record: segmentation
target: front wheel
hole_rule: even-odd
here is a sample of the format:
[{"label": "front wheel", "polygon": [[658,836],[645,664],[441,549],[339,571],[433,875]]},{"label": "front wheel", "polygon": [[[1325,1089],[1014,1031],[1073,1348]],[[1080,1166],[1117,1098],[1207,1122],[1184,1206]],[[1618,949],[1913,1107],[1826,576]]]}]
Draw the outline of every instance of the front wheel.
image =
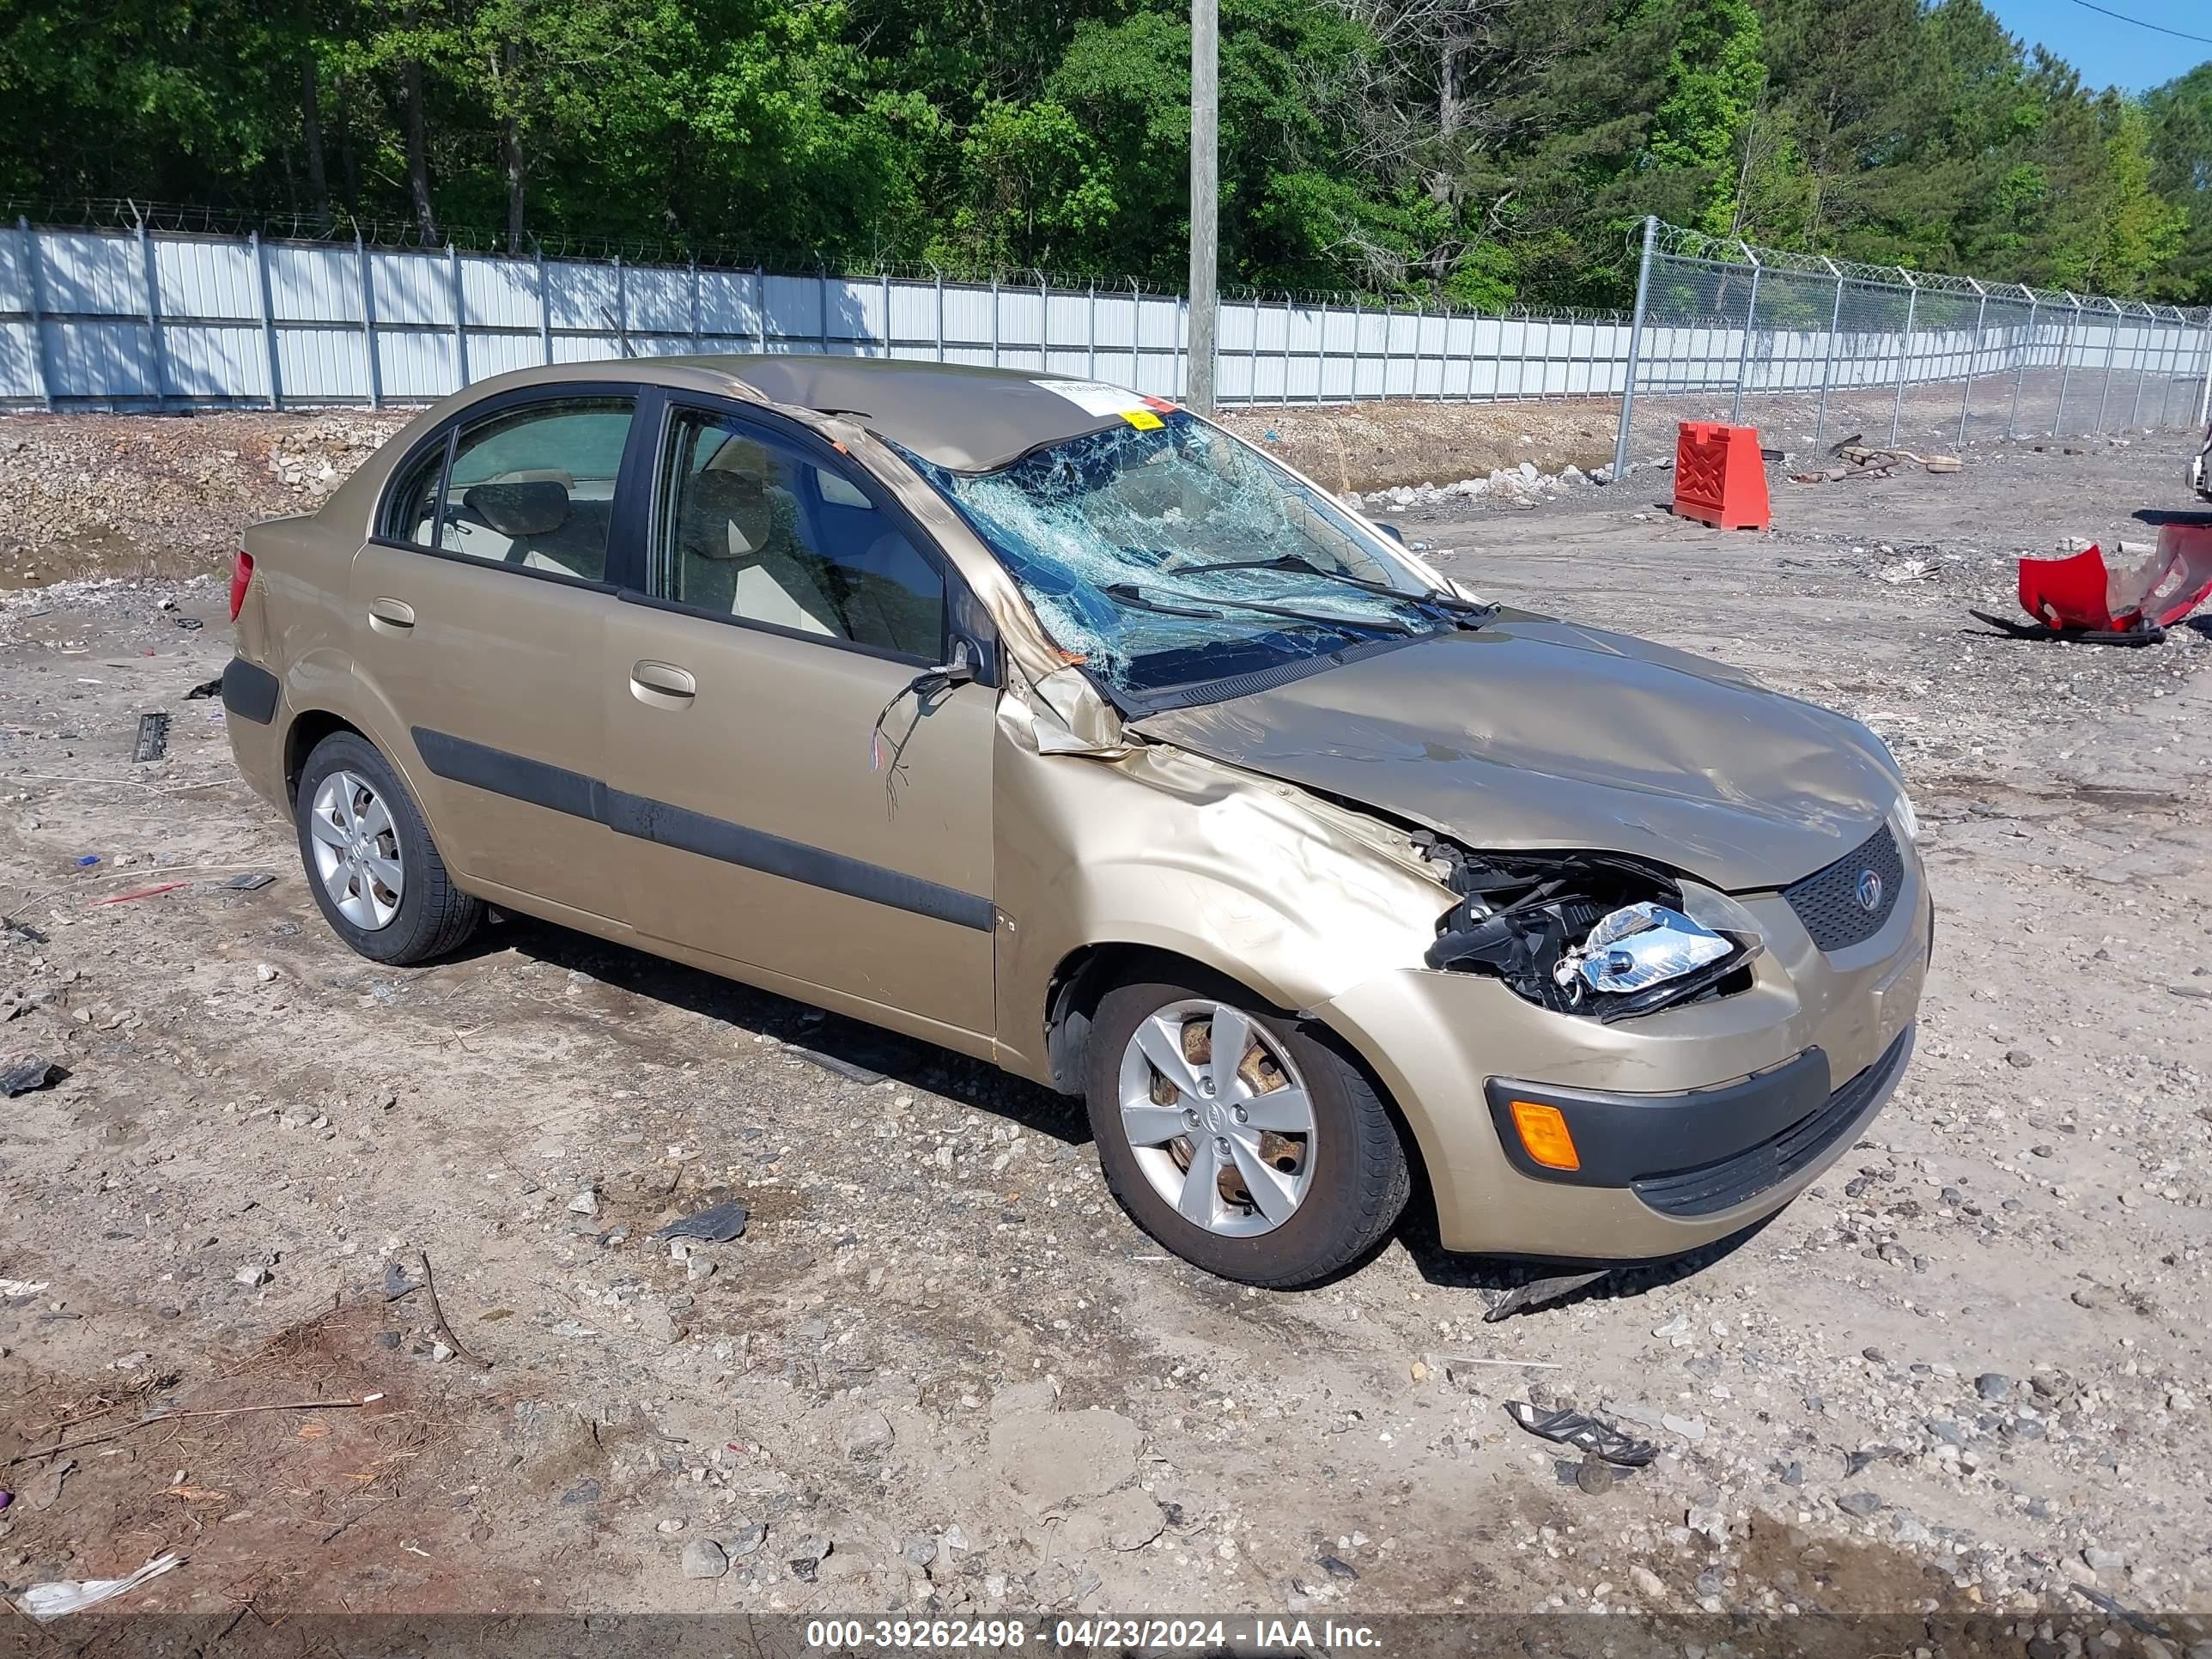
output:
[{"label": "front wheel", "polygon": [[1391,1118],[1361,1073],[1330,1047],[1291,1023],[1251,1009],[1249,996],[1232,987],[1150,983],[1120,987],[1102,999],[1090,1032],[1086,1096],[1102,1169],[1115,1197],[1142,1229],[1176,1254],[1222,1278],[1274,1288],[1293,1288],[1323,1279],[1359,1259],[1389,1234],[1407,1200],[1411,1172]]},{"label": "front wheel", "polygon": [[316,903],[340,938],[360,955],[392,965],[410,965],[444,954],[465,941],[482,920],[483,903],[454,886],[416,805],[393,769],[374,745],[356,732],[341,732],[325,738],[312,751],[302,771],[294,805],[301,858]]}]

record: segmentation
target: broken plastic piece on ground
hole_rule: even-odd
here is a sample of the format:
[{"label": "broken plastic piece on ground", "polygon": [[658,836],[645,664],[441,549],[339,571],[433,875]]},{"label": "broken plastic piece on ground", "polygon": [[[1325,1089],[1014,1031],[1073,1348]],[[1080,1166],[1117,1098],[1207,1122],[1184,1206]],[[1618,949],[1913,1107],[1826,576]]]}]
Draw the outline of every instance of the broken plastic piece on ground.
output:
[{"label": "broken plastic piece on ground", "polygon": [[152,1558],[125,1578],[52,1582],[31,1585],[14,1600],[16,1608],[41,1624],[118,1597],[179,1565],[185,1559],[173,1552]]},{"label": "broken plastic piece on ground", "polygon": [[10,1098],[43,1088],[68,1074],[60,1065],[37,1055],[27,1055],[0,1068],[0,1096]]},{"label": "broken plastic piece on ground", "polygon": [[134,763],[148,763],[162,757],[166,751],[170,716],[165,712],[156,711],[142,714],[139,718],[132,759]]},{"label": "broken plastic piece on ground", "polygon": [[42,944],[49,942],[49,936],[34,926],[0,915],[0,936],[12,940],[33,944]]},{"label": "broken plastic piece on ground", "polygon": [[76,867],[86,868],[100,863],[100,855],[87,854],[79,857],[76,861]]},{"label": "broken plastic piece on ground", "polygon": [[2148,559],[2131,568],[2111,568],[2096,544],[2068,558],[2021,560],[2017,592],[2021,605],[2032,618],[2060,633],[2135,633],[2161,629],[2180,620],[2212,593],[2212,522],[2199,524],[2169,523],[2161,526],[2155,550]]},{"label": "broken plastic piece on ground", "polygon": [[215,698],[220,696],[222,681],[218,678],[197,684],[184,695],[186,701]]},{"label": "broken plastic piece on ground", "polygon": [[1601,1419],[1569,1408],[1542,1412],[1527,1401],[1510,1401],[1503,1403],[1504,1411],[1521,1428],[1555,1443],[1568,1445],[1613,1465],[1640,1468],[1651,1463],[1659,1448],[1652,1442],[1634,1439]]},{"label": "broken plastic piece on ground", "polygon": [[274,875],[265,872],[250,872],[235,876],[222,884],[227,890],[243,891],[255,891],[272,884],[276,878]]},{"label": "broken plastic piece on ground", "polygon": [[651,1234],[655,1239],[696,1238],[713,1243],[726,1243],[742,1236],[749,1219],[746,1207],[734,1200],[728,1200],[670,1223]]},{"label": "broken plastic piece on ground", "polygon": [[155,884],[93,901],[90,908],[127,902],[183,889],[191,884],[179,881]]},{"label": "broken plastic piece on ground", "polygon": [[1534,1279],[1504,1291],[1489,1302],[1483,1322],[1496,1322],[1517,1312],[1555,1301],[1606,1276],[1607,1269]]}]

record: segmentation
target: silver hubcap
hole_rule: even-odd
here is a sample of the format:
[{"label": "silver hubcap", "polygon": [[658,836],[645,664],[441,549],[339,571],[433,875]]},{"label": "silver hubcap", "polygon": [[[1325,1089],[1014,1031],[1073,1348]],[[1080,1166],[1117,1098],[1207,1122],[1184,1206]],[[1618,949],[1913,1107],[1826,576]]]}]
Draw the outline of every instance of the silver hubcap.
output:
[{"label": "silver hubcap", "polygon": [[1294,1065],[1269,1035],[1244,1012],[1229,1005],[1196,999],[1164,1007],[1139,1024],[1125,1049],[1120,1073],[1121,1120],[1136,1161],[1158,1193],[1186,1219],[1212,1232],[1232,1237],[1269,1232],[1294,1214],[1311,1183],[1316,1138],[1310,1097]]},{"label": "silver hubcap", "polygon": [[398,912],[404,892],[404,863],[395,826],[387,806],[366,779],[342,769],[325,777],[314,795],[308,820],[315,871],[332,903],[350,923],[367,932],[387,927]]}]

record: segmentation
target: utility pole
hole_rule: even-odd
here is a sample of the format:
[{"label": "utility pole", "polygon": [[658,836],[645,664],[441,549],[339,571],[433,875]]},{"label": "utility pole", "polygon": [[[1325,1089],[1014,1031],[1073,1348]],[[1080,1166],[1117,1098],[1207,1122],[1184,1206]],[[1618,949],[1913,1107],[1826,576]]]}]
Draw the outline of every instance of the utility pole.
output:
[{"label": "utility pole", "polygon": [[1186,404],[1201,416],[1213,414],[1217,323],[1218,210],[1218,0],[1192,0],[1192,61],[1188,337]]}]

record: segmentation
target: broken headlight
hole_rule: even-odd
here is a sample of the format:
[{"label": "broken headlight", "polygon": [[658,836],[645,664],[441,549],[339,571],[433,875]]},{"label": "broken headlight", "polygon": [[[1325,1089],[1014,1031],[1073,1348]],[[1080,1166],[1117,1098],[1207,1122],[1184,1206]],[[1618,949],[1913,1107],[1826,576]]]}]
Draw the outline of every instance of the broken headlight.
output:
[{"label": "broken headlight", "polygon": [[1664,871],[1610,854],[1506,855],[1479,860],[1437,837],[1424,843],[1462,901],[1445,915],[1426,958],[1431,967],[1498,976],[1520,996],[1555,1012],[1587,1015],[1609,1021],[1748,988],[1750,961],[1760,947],[1756,937],[1716,931],[1685,915],[1679,884]]}]

